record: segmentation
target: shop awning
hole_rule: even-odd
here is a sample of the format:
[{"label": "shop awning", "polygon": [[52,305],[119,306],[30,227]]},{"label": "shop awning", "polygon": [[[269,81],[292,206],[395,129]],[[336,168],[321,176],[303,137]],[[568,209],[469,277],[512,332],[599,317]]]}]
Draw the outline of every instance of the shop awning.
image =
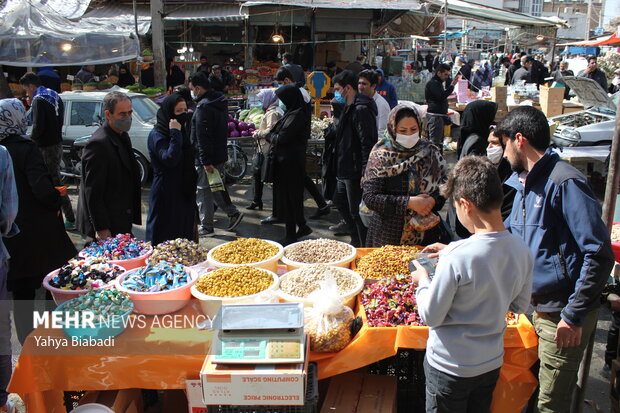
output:
[{"label": "shop awning", "polygon": [[[502,24],[513,26],[534,26],[543,27],[547,26],[568,27],[567,22],[556,17],[536,17],[520,13],[472,3],[461,0],[448,0],[448,17],[460,17],[469,20]],[[430,11],[435,12],[439,12],[445,4],[445,0],[426,0],[431,6]]]},{"label": "shop awning", "polygon": [[247,13],[241,13],[239,4],[203,4],[193,5],[189,4],[173,8],[165,13],[164,20],[177,21],[181,20],[203,22],[231,22],[242,21],[248,17]]},{"label": "shop awning", "polygon": [[65,18],[72,19],[80,18],[86,11],[92,0],[27,0],[29,1],[21,0],[6,0],[6,4],[5,8],[10,10],[24,3],[28,3],[32,6],[38,7],[47,5],[50,9],[55,11],[59,15]]},{"label": "shop awning", "polygon": [[[99,23],[127,28],[134,33],[135,29],[134,16],[133,8],[130,6],[111,3],[101,7],[94,8],[84,15],[79,21],[88,23]],[[136,11],[138,23],[138,31],[141,36],[147,34],[150,28],[151,19],[149,6],[138,5]]]},{"label": "shop awning", "polygon": [[596,39],[584,41],[559,44],[557,46],[582,46],[586,47],[591,46],[600,46],[609,45],[620,44],[620,36],[619,38],[616,32],[614,34],[607,36],[600,37]]},{"label": "shop awning", "polygon": [[139,53],[139,44],[134,32],[133,26],[97,21],[84,21],[75,22],[58,14],[45,3],[35,7],[24,1],[18,4],[5,7],[0,12],[0,64],[22,67],[65,66],[112,63],[135,58]]},{"label": "shop awning", "polygon": [[420,2],[416,0],[250,0],[242,4],[242,8],[257,6],[288,6],[327,9],[373,9],[396,10],[419,10],[421,7]]}]

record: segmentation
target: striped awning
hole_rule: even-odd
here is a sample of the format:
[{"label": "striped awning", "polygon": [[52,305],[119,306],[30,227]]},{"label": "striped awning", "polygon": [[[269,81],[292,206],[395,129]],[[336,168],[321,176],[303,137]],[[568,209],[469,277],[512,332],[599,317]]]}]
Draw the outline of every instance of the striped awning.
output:
[{"label": "striped awning", "polygon": [[231,22],[242,21],[248,17],[247,13],[240,14],[240,4],[234,4],[208,4],[186,5],[181,5],[176,7],[168,5],[165,12],[164,20],[176,21],[183,20],[187,21],[210,22]]}]

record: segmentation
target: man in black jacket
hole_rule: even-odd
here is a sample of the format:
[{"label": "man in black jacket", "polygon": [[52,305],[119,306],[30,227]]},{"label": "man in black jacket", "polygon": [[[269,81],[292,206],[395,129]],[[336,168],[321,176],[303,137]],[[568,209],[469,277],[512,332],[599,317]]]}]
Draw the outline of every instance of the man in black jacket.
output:
[{"label": "man in black jacket", "polygon": [[335,99],[340,103],[346,105],[338,126],[333,153],[329,162],[334,169],[337,179],[337,187],[334,201],[350,229],[352,245],[359,247],[364,246],[365,242],[367,229],[362,223],[359,213],[359,207],[362,197],[362,191],[360,181],[365,169],[371,149],[377,141],[377,129],[376,124],[377,108],[373,99],[357,92],[358,78],[351,71],[345,70],[334,78]]},{"label": "man in black jacket", "polygon": [[428,107],[427,114],[428,132],[429,140],[439,147],[441,151],[443,147],[444,129],[444,125],[450,124],[450,120],[447,115],[448,107],[447,97],[453,92],[455,84],[461,79],[462,75],[457,75],[448,87],[443,86],[449,79],[451,69],[449,65],[443,63],[438,66],[435,76],[426,84],[425,91],[425,96]]},{"label": "man in black jacket", "polygon": [[597,56],[589,56],[587,62],[588,60],[588,65],[586,69],[582,71],[578,74],[578,77],[586,77],[596,81],[602,88],[606,93],[608,89],[606,76],[604,72],[597,68]]},{"label": "man in black jacket", "polygon": [[126,94],[116,91],[108,93],[104,98],[103,105],[106,120],[102,126],[94,132],[82,154],[82,164],[83,170],[78,207],[78,229],[85,235],[101,240],[109,238],[121,233],[132,233],[132,224],[141,225],[141,184],[137,165],[134,158],[131,141],[127,132],[131,129],[133,109],[131,101]]},{"label": "man in black jacket", "polygon": [[306,82],[304,70],[300,65],[293,63],[293,55],[290,53],[284,53],[282,57],[282,68],[286,69],[291,74],[296,85],[300,88],[304,86]]},{"label": "man in black jacket", "polygon": [[214,202],[226,213],[229,218],[228,232],[234,230],[244,217],[232,203],[225,185],[219,190],[212,191],[209,183],[211,177],[211,185],[218,172],[223,182],[225,164],[228,159],[227,151],[228,121],[227,117],[228,109],[226,98],[222,93],[214,90],[204,72],[199,72],[191,77],[190,87],[197,104],[192,120],[191,135],[191,140],[196,150],[196,168],[198,175],[197,192],[196,196],[201,224],[198,231],[201,236],[214,236],[213,220],[214,212]]},{"label": "man in black jacket", "polygon": [[513,78],[514,74],[517,70],[521,68],[521,57],[525,55],[524,53],[516,53],[513,59],[513,63],[510,65],[506,74],[505,82],[505,86],[512,85],[513,83]]},{"label": "man in black jacket", "polygon": [[[28,97],[31,104],[29,117],[32,123],[31,139],[36,143],[42,155],[47,168],[51,176],[54,186],[61,187],[60,165],[63,153],[62,146],[62,128],[64,121],[64,105],[62,100],[56,92],[41,85],[41,79],[35,74],[29,71],[19,80]],[[66,194],[62,199],[62,209],[65,219],[65,229],[75,229],[75,215],[69,198]]]}]

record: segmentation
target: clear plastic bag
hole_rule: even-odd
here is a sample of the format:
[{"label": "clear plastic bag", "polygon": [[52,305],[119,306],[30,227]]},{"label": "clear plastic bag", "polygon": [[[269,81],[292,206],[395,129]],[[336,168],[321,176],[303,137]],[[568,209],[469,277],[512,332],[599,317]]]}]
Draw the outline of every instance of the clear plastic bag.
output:
[{"label": "clear plastic bag", "polygon": [[336,281],[331,277],[329,277],[324,280],[319,282],[319,288],[309,295],[309,299],[315,303],[313,307],[306,308],[304,312],[304,326],[310,341],[310,350],[318,352],[338,352],[347,346],[352,339],[351,328],[353,322],[355,318],[352,310],[343,304],[342,300],[338,294]]},{"label": "clear plastic bag", "polygon": [[415,231],[422,232],[430,229],[438,225],[441,221],[440,217],[432,212],[425,216],[419,214],[414,212],[413,216],[411,218],[407,224],[409,226]]}]

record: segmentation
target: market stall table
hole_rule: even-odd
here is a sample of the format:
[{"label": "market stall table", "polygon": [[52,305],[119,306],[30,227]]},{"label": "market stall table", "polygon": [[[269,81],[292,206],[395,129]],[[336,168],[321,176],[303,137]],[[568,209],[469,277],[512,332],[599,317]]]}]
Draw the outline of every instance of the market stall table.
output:
[{"label": "market stall table", "polygon": [[[83,348],[78,352],[73,349],[62,346],[58,349],[42,347],[36,337],[66,338],[60,329],[37,328],[27,339],[14,371],[8,390],[21,396],[31,412],[64,412],[63,391],[104,390],[131,388],[162,389],[185,389],[185,380],[197,378],[214,333],[210,331],[191,328],[167,328],[151,325],[155,317],[147,316],[145,328],[129,328],[116,338],[115,346],[107,349]],[[361,330],[347,347],[338,353],[310,353],[310,360],[318,362],[320,379],[351,371],[395,355],[399,348],[421,350],[425,349],[428,336],[428,327],[369,327],[366,322]],[[505,355],[491,410],[496,413],[518,413],[536,388],[537,382],[529,369],[537,359],[537,339],[532,326],[525,316],[520,316],[519,324],[508,327],[504,337]],[[174,315],[190,318],[201,315],[197,299]],[[365,319],[363,308],[358,307],[358,315]]]}]

